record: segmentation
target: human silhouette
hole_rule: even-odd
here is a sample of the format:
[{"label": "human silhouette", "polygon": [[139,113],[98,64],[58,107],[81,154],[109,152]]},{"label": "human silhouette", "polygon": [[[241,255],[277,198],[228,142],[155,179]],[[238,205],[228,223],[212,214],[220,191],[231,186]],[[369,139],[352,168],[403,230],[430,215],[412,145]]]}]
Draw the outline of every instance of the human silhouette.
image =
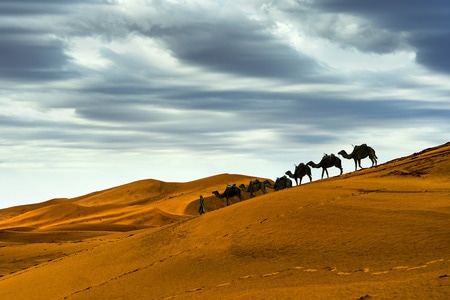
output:
[{"label": "human silhouette", "polygon": [[204,200],[201,194],[200,197],[200,198],[198,211],[200,215],[204,214],[205,213],[204,208]]}]

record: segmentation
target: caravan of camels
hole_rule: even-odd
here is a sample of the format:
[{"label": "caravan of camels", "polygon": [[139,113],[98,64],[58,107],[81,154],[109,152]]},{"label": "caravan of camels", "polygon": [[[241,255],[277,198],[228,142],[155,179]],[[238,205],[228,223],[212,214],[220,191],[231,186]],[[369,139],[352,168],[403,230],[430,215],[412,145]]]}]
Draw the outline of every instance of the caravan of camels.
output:
[{"label": "caravan of camels", "polygon": [[[267,187],[276,191],[292,187],[292,182],[290,178],[295,180],[296,185],[300,185],[304,176],[307,175],[312,182],[311,168],[322,168],[321,180],[326,172],[326,174],[328,179],[329,176],[327,169],[334,166],[340,170],[340,175],[342,175],[343,171],[341,159],[337,156],[333,154],[324,154],[324,155],[318,164],[310,161],[306,164],[302,163],[295,165],[295,169],[293,173],[290,170],[286,171],[284,176],[277,178],[273,185],[268,179],[262,182],[257,179],[250,181],[248,186],[241,184],[238,188],[235,184],[227,185],[225,190],[222,194],[217,191],[212,192],[217,198],[226,198],[226,205],[229,206],[229,199],[233,197],[237,197],[242,201],[241,190],[250,194],[251,199],[257,191],[262,191],[265,195]],[[339,151],[338,154],[347,159],[353,159],[355,164],[355,172],[358,166],[362,169],[361,160],[368,157],[372,163],[372,167],[377,165],[377,157],[375,153],[375,150],[366,144],[354,146],[353,151],[349,154],[344,150]]]}]

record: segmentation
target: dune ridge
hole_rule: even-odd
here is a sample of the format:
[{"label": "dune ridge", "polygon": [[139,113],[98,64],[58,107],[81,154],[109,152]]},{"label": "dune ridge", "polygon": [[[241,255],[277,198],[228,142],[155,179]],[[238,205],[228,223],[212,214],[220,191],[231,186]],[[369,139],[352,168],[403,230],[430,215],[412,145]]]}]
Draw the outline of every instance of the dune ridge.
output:
[{"label": "dune ridge", "polygon": [[[142,299],[368,299],[449,299],[450,293],[450,211],[450,142],[373,167],[288,189],[234,202],[229,207],[221,206],[215,196],[205,197],[205,202],[210,209],[202,216],[195,215],[198,195],[206,195],[230,182],[246,183],[255,177],[241,175],[223,174],[187,183],[164,183],[152,180],[133,183],[80,197],[29,209],[20,208],[24,213],[0,220],[0,299],[109,299],[113,298]],[[66,207],[66,216],[55,216],[51,207]],[[97,216],[105,217],[105,221],[96,220]]]},{"label": "dune ridge", "polygon": [[70,199],[54,199],[38,204],[26,205],[0,210],[0,229],[19,230],[24,227],[37,230],[42,229],[57,228],[70,226],[75,229],[75,224],[80,224],[80,230],[85,230],[89,228],[88,224],[92,225],[90,229],[94,231],[100,228],[104,229],[106,224],[117,225],[137,225],[137,228],[160,226],[197,215],[196,207],[198,206],[199,195],[203,194],[205,198],[214,203],[214,208],[208,203],[208,210],[216,209],[225,206],[224,200],[213,201],[215,197],[210,193],[214,190],[221,190],[225,188],[227,183],[246,184],[255,177],[233,174],[221,174],[185,183],[171,183],[150,179],[133,182],[116,187]]}]

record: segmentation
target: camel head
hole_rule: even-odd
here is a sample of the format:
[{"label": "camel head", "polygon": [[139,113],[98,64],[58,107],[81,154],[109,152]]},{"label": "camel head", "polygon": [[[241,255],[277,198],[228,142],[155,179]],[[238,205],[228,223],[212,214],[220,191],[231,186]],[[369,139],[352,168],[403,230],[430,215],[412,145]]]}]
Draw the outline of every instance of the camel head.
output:
[{"label": "camel head", "polygon": [[285,174],[291,177],[293,177],[293,175],[291,171],[289,170],[285,172]]}]

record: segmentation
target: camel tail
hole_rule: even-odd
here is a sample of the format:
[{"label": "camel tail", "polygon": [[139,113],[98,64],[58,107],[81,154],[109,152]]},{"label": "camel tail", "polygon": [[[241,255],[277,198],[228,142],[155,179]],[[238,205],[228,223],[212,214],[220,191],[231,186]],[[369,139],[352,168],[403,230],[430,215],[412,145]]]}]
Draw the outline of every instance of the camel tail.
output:
[{"label": "camel tail", "polygon": [[372,148],[370,148],[371,151],[375,159],[379,159],[378,158],[374,149]]}]

